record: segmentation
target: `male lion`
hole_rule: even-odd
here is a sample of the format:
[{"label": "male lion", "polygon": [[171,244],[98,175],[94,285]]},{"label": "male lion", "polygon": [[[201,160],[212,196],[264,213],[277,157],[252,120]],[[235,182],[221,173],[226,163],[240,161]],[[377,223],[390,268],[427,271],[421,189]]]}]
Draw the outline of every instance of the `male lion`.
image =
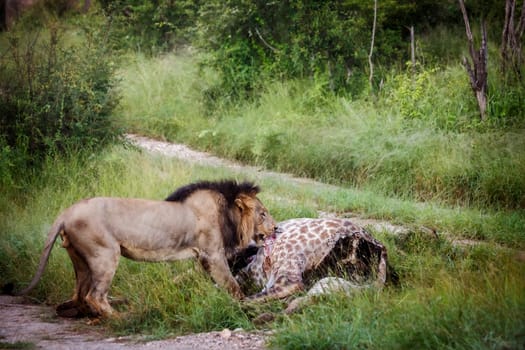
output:
[{"label": "male lion", "polygon": [[18,294],[25,295],[37,284],[43,273],[55,240],[59,234],[72,261],[76,277],[76,287],[72,299],[56,307],[58,314],[64,316],[81,316],[88,315],[108,317],[114,311],[106,298],[119,261],[119,255],[138,261],[168,261],[205,256],[207,270],[216,283],[224,287],[236,298],[243,298],[243,293],[228,268],[227,259],[235,250],[247,247],[252,240],[259,242],[275,231],[275,221],[256,195],[260,188],[249,182],[221,181],[195,183],[180,188],[168,197],[166,201],[101,197],[82,200],[62,212],[51,227],[36,274],[29,286]]}]

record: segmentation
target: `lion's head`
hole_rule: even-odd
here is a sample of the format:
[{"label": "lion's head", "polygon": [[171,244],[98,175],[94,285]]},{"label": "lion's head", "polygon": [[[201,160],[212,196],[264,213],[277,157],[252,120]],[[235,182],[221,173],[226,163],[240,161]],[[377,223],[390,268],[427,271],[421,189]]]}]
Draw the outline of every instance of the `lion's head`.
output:
[{"label": "lion's head", "polygon": [[174,201],[183,202],[199,191],[210,191],[216,194],[218,198],[217,201],[222,213],[219,217],[223,239],[225,249],[230,253],[234,250],[245,248],[254,240],[257,245],[261,245],[265,238],[275,232],[276,223],[273,218],[257,196],[260,191],[259,187],[250,182],[237,183],[236,181],[228,180],[214,182],[204,181],[195,183],[182,187],[167,197],[166,201]]},{"label": "lion's head", "polygon": [[240,222],[237,228],[237,236],[239,240],[239,244],[240,248],[244,248],[248,246],[251,241],[254,240],[257,246],[261,246],[265,238],[275,233],[276,223],[273,218],[260,200],[256,197],[256,193],[252,194],[241,194],[235,199],[235,203],[240,211]]}]

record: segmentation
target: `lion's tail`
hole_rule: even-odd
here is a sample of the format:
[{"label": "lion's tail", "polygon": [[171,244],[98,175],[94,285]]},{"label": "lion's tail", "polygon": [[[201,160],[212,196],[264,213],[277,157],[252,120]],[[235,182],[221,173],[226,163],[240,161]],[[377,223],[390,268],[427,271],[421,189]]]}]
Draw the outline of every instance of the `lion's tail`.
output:
[{"label": "lion's tail", "polygon": [[46,266],[52,249],[55,241],[60,233],[64,228],[64,222],[61,217],[55,221],[48,234],[47,240],[41,256],[39,265],[36,273],[29,285],[21,291],[14,294],[20,296],[26,295],[28,293],[37,285],[44,271]]}]

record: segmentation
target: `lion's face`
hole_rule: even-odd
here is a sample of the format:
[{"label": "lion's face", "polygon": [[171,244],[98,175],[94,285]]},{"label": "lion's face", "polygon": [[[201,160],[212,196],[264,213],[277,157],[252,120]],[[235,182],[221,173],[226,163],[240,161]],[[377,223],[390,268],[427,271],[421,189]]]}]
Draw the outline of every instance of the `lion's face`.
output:
[{"label": "lion's face", "polygon": [[266,208],[257,197],[255,201],[254,216],[254,222],[255,230],[253,238],[258,246],[262,245],[266,237],[270,236],[274,233],[277,226],[275,221]]},{"label": "lion's face", "polygon": [[242,232],[239,232],[241,244],[241,246],[246,247],[252,239],[258,246],[262,246],[265,238],[273,234],[276,228],[276,222],[262,203],[256,196],[241,195],[236,200],[236,204],[241,210],[241,224],[239,227]]}]

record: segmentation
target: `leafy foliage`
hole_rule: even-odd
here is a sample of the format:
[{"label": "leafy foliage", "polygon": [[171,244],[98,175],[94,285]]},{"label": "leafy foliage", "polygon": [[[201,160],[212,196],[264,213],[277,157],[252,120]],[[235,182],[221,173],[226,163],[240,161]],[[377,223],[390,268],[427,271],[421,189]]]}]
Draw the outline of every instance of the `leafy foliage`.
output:
[{"label": "leafy foliage", "polygon": [[111,123],[109,117],[118,100],[113,88],[113,57],[104,42],[107,38],[101,32],[87,31],[83,33],[85,41],[82,45],[66,44],[60,27],[55,25],[50,27],[48,33],[43,30],[27,33],[13,31],[7,35],[7,49],[2,52],[0,74],[3,77],[0,82],[1,99],[0,108],[0,153],[6,161],[0,169],[3,181],[9,182],[9,169],[17,166],[38,164],[48,155],[54,153],[62,153],[73,149],[98,147],[113,139],[119,133]]},{"label": "leafy foliage", "polygon": [[369,16],[366,6],[358,2],[240,2],[209,2],[201,11],[199,33],[201,37],[200,43],[202,47],[215,53],[211,62],[223,75],[223,89],[233,92],[234,97],[240,94],[234,89],[241,87],[250,95],[262,78],[269,76],[285,78],[327,77],[327,89],[334,91],[348,90],[359,93],[363,86],[362,71],[366,60],[368,41]]},{"label": "leafy foliage", "polygon": [[[334,1],[319,1],[305,0],[289,2],[247,1],[188,1],[158,0],[154,1],[132,0],[104,1],[100,2],[112,20],[119,37],[118,43],[121,47],[138,49],[149,54],[177,48],[182,44],[196,46],[206,52],[206,59],[200,62],[205,66],[215,68],[220,74],[220,81],[206,91],[210,101],[232,102],[239,99],[258,97],[264,80],[311,79],[324,82],[324,91],[356,97],[367,92],[368,86],[370,41],[373,16],[373,3],[356,0]],[[439,2],[427,1],[386,0],[379,3],[373,62],[376,69],[371,86],[374,91],[380,90],[393,69],[402,68],[409,57],[409,26],[414,26],[416,32],[418,64],[430,64],[429,68],[446,64],[459,62],[464,29],[461,24],[457,1],[451,0]],[[505,11],[500,1],[486,0],[479,2],[467,2],[467,8],[473,19],[487,18],[493,27],[500,28]],[[433,32],[443,33],[442,28],[453,29],[455,45],[449,45],[450,38],[443,37],[439,40],[426,40]],[[516,106],[496,101],[496,105],[489,107],[490,112],[507,114]],[[494,94],[493,98],[505,97]],[[493,35],[491,40],[500,40]],[[519,86],[516,81],[511,86]]]},{"label": "leafy foliage", "polygon": [[141,0],[121,0],[117,1],[101,0],[101,6],[112,20],[118,44],[121,48],[134,49],[149,53],[155,53],[173,49],[177,45],[188,43],[193,35],[193,27],[200,1],[182,0],[184,1],[164,0],[147,1]]},{"label": "leafy foliage", "polygon": [[[464,29],[460,24],[456,0],[432,1],[380,0],[374,57],[376,75],[368,92],[368,61],[373,3],[356,0],[278,2],[274,1],[106,0],[100,2],[117,36],[107,37],[108,27],[101,25],[102,17],[81,31],[59,28],[38,31],[47,21],[26,24],[25,30],[1,34],[0,73],[0,184],[10,191],[0,191],[0,275],[5,281],[23,285],[35,270],[44,232],[55,214],[80,198],[98,195],[162,198],[176,186],[198,178],[247,176],[230,169],[194,167],[121,147],[90,152],[118,134],[108,118],[112,113],[127,130],[180,141],[236,159],[345,186],[341,188],[303,182],[291,183],[281,177],[265,179],[260,172],[248,174],[262,181],[265,199],[277,219],[315,216],[320,211],[360,214],[394,220],[413,227],[431,227],[452,237],[485,240],[481,246],[456,246],[444,239],[416,232],[400,238],[378,233],[388,246],[390,261],[401,277],[401,286],[354,296],[329,296],[300,313],[276,320],[273,344],[283,348],[404,348],[408,347],[511,348],[523,345],[524,285],[522,258],[511,249],[524,249],[525,159],[524,115],[525,91],[522,77],[500,75],[497,49],[503,12],[501,0],[466,1],[473,26],[480,17],[488,18],[490,30],[489,122],[480,125],[464,69],[458,63],[465,50]],[[254,326],[249,320],[274,306],[265,304],[250,311],[213,285],[209,278],[191,263],[142,264],[123,261],[111,290],[116,296],[130,297],[125,317],[109,325],[119,333],[148,332],[160,337],[168,334]],[[55,304],[70,296],[73,273],[65,251],[57,249],[34,296]],[[126,100],[114,111],[117,97],[114,93],[113,58],[107,44],[142,52],[118,67],[119,89]],[[409,65],[408,25],[416,28],[416,67]],[[23,171],[29,172],[27,191],[11,187]],[[181,56],[180,45],[189,45]],[[43,160],[43,167],[32,167]]]},{"label": "leafy foliage", "polygon": [[[368,58],[370,46],[373,16],[373,3],[354,0],[340,1],[305,1],[283,2],[251,1],[208,1],[200,7],[198,15],[200,46],[213,53],[211,62],[224,75],[220,89],[223,93],[242,97],[257,93],[261,78],[271,77],[275,79],[306,78],[323,79],[327,82],[325,90],[357,96],[366,90],[369,65]],[[457,2],[450,0],[441,2],[421,1],[387,0],[379,3],[373,62],[379,71],[373,82],[374,88],[379,88],[386,71],[401,64],[409,58],[408,26],[415,26],[418,36],[438,26],[458,27]],[[479,17],[489,11],[492,15],[499,6],[496,2],[487,1],[482,3],[469,3],[469,10]]]}]

